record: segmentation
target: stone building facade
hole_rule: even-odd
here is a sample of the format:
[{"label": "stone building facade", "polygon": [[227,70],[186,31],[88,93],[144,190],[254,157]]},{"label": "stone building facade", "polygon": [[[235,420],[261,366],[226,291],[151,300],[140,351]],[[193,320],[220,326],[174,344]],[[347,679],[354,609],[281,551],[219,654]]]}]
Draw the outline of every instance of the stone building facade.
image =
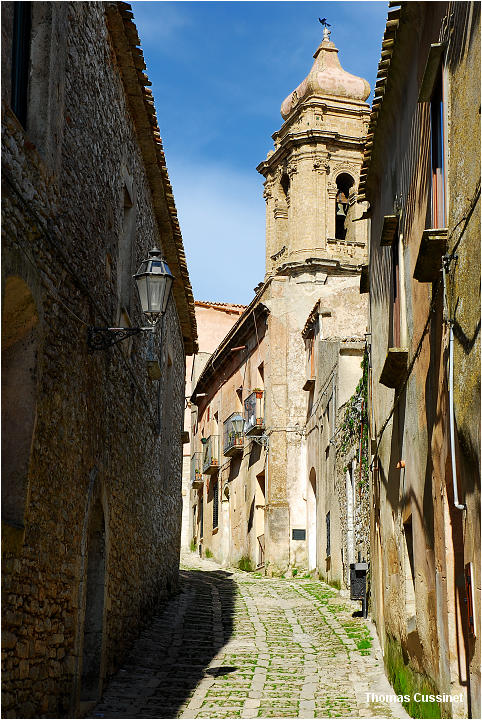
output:
[{"label": "stone building facade", "polygon": [[[218,491],[216,496],[229,503],[232,519],[235,510],[240,520],[237,531],[231,523],[229,547],[217,539],[213,543],[215,557],[257,566],[263,562],[266,574],[283,574],[290,568],[308,566],[306,535],[306,490],[309,479],[306,444],[307,396],[303,389],[305,368],[305,344],[301,332],[316,301],[323,296],[324,307],[333,307],[332,331],[340,338],[345,337],[343,304],[349,295],[357,309],[367,305],[364,298],[357,297],[361,266],[366,260],[366,222],[357,217],[361,215],[356,196],[369,111],[365,101],[370,91],[367,82],[342,70],[336,48],[326,31],[309,75],[282,105],[283,126],[274,135],[275,147],[257,169],[265,177],[266,221],[266,275],[253,301],[210,360],[193,391],[193,401],[198,407],[198,438],[194,432],[194,443],[199,443],[208,404],[231,384],[228,396],[242,386],[239,409],[249,413],[245,403],[258,392],[255,404],[260,435],[252,440],[250,427],[238,476],[239,490],[227,497]],[[356,312],[360,325],[355,334],[363,337],[366,325],[363,311]],[[226,419],[222,402],[218,411],[218,430]],[[244,366],[251,380],[238,382]]]},{"label": "stone building facade", "polygon": [[198,350],[195,356],[186,357],[186,405],[184,422],[185,438],[183,449],[183,478],[182,485],[183,507],[181,545],[186,548],[190,547],[193,538],[190,526],[191,511],[190,502],[191,476],[191,447],[189,438],[191,431],[191,414],[197,411],[190,401],[191,392],[208,359],[242,313],[246,306],[228,303],[205,301],[195,301],[195,309],[198,338]]},{"label": "stone building facade", "polygon": [[[349,287],[333,310],[324,307],[324,300],[320,299],[311,312],[302,333],[306,348],[306,370],[304,387],[307,398],[307,407],[305,431],[308,475],[304,495],[306,503],[306,533],[308,570],[317,570],[319,576],[340,587],[348,587],[350,583],[350,564],[356,562],[359,555],[369,561],[369,531],[368,486],[362,461],[365,451],[359,418],[363,410],[361,403],[363,396],[359,389],[365,345],[364,334],[357,335],[366,321],[366,303],[357,301],[358,288]],[[341,339],[331,335],[334,326],[348,334]],[[343,316],[342,323],[334,317],[338,313]],[[352,337],[348,333],[352,327],[354,332]]]},{"label": "stone building facade", "polygon": [[[175,590],[178,581],[185,357],[197,349],[194,305],[173,197],[140,43],[128,4],[123,3],[2,3],[2,645],[3,717],[76,717],[101,695],[103,680],[117,669],[126,650],[161,597]],[[154,244],[160,246],[176,279],[160,332],[138,335],[105,351],[88,349],[88,327],[145,325],[131,277]],[[146,369],[157,364],[160,379],[151,380]]]},{"label": "stone building facade", "polygon": [[[211,553],[219,563],[235,565],[249,560],[252,568],[263,565],[262,549],[264,533],[264,485],[266,454],[259,440],[264,428],[263,401],[266,323],[266,308],[259,304],[256,297],[209,359],[197,380],[192,396],[191,493],[190,536],[200,554]],[[250,409],[254,401],[254,422],[246,409],[246,404]]]},{"label": "stone building facade", "polygon": [[423,712],[440,712],[447,717],[480,717],[480,159],[480,3],[413,3],[391,4],[383,43],[360,188],[362,198],[370,201],[371,227],[368,276],[371,339],[370,384],[371,485],[372,611],[384,650],[389,677],[407,676],[411,688],[424,687],[463,698],[460,702],[440,702],[440,708]]}]

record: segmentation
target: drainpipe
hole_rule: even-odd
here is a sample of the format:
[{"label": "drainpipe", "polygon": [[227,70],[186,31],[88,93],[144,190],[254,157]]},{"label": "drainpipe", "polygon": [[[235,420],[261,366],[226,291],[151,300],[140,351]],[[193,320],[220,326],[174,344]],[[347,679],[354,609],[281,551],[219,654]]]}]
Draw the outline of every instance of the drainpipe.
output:
[{"label": "drainpipe", "polygon": [[453,482],[454,504],[455,508],[462,510],[466,509],[466,505],[459,503],[457,481],[456,462],[455,443],[454,420],[453,382],[453,368],[454,364],[453,357],[453,321],[448,318],[448,307],[446,292],[446,272],[448,263],[448,259],[444,257],[442,266],[443,278],[444,304],[444,318],[449,324],[449,419],[450,435],[451,457],[452,478]]},{"label": "drainpipe", "polygon": [[466,509],[466,505],[459,503],[457,481],[454,430],[454,413],[453,390],[453,323],[450,321],[449,348],[449,411],[450,433],[451,455],[451,460],[454,500],[454,505],[457,509],[462,510]]}]

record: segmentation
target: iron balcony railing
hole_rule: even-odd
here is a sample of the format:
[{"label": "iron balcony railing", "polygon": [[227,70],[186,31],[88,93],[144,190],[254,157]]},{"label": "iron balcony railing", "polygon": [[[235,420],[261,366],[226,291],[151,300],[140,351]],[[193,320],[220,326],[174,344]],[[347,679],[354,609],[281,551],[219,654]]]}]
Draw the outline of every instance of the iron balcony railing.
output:
[{"label": "iron balcony railing", "polygon": [[219,435],[212,435],[207,438],[205,443],[203,443],[203,464],[202,468],[204,474],[213,474],[219,470]]},{"label": "iron balcony railing", "polygon": [[236,412],[231,414],[223,424],[223,452],[225,456],[231,456],[243,451],[244,441],[243,427],[244,423],[243,417],[238,413]]},{"label": "iron balcony railing", "polygon": [[201,452],[195,452],[191,458],[191,483],[193,487],[198,487],[202,486],[203,480],[201,462]]},{"label": "iron balcony railing", "polygon": [[244,404],[245,411],[244,415],[245,421],[244,432],[246,436],[260,434],[264,431],[264,412],[263,391],[259,389],[256,389],[249,395]]}]

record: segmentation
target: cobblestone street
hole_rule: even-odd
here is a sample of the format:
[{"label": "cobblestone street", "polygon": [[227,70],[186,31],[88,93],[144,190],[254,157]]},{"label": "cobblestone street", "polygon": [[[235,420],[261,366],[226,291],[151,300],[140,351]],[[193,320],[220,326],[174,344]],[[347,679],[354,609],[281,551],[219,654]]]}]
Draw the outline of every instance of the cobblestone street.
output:
[{"label": "cobblestone street", "polygon": [[388,694],[393,693],[385,677],[379,649],[363,619],[351,616],[359,605],[345,599],[324,583],[309,578],[267,579],[257,574],[222,570],[213,562],[189,554],[184,556],[181,567],[182,591],[159,612],[139,639],[126,662],[105,690],[102,702],[93,710],[92,717],[154,718],[359,717],[408,717],[400,705],[367,702],[366,693]]}]

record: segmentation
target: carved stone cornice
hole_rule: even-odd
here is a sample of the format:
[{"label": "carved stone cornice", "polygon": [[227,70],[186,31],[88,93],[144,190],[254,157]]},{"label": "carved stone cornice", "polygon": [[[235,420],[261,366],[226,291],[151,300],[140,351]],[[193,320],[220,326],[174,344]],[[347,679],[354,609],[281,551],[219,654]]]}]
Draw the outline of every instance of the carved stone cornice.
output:
[{"label": "carved stone cornice", "polygon": [[[257,166],[257,171],[266,177],[269,173],[276,172],[276,170],[291,154],[296,149],[302,146],[311,147],[313,150],[313,145],[336,145],[336,149],[342,149],[359,152],[363,151],[365,141],[365,137],[355,137],[347,135],[343,135],[334,131],[330,131],[319,128],[311,128],[307,130],[291,133],[282,139],[276,151],[268,158]],[[276,138],[276,134],[272,137]]]}]

